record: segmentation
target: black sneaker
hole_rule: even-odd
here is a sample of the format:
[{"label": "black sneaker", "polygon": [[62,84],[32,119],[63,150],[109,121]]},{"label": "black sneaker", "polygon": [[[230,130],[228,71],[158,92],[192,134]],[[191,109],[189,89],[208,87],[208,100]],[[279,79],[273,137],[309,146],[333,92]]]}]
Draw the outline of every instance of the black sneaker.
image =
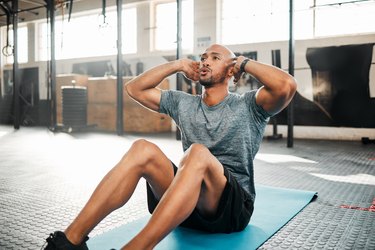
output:
[{"label": "black sneaker", "polygon": [[52,234],[46,239],[47,246],[43,249],[46,250],[88,250],[88,248],[86,244],[86,241],[90,238],[86,236],[83,242],[79,245],[75,245],[70,242],[66,237],[64,233],[60,231],[57,231]]}]

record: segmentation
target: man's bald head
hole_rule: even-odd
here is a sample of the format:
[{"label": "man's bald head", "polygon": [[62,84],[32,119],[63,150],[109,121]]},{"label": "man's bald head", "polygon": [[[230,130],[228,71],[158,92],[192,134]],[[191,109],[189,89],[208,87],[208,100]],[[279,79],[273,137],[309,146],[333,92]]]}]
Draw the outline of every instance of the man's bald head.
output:
[{"label": "man's bald head", "polygon": [[206,49],[205,53],[212,52],[214,52],[219,53],[228,58],[236,58],[236,56],[230,49],[225,46],[218,44],[212,44]]}]

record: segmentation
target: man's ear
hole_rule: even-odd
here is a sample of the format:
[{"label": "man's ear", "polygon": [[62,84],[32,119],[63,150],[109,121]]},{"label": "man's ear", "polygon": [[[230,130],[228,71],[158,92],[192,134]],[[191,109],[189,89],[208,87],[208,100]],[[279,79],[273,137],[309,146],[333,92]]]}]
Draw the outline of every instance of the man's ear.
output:
[{"label": "man's ear", "polygon": [[229,77],[233,77],[234,75],[234,66],[230,66],[228,70],[228,75]]}]

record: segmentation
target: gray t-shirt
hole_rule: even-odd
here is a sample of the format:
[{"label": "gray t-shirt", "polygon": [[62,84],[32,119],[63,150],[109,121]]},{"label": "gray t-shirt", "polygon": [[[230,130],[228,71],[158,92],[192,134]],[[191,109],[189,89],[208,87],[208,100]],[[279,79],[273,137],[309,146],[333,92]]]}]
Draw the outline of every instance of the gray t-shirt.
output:
[{"label": "gray t-shirt", "polygon": [[181,132],[183,151],[187,150],[193,143],[197,143],[205,145],[210,151],[232,174],[237,179],[239,183],[250,195],[253,200],[255,199],[255,194],[253,170],[253,162],[255,155],[258,151],[263,135],[265,127],[269,119],[270,115],[260,106],[256,104],[255,99],[256,91],[247,92],[242,95],[231,93],[221,102],[214,106],[207,106],[203,101],[202,97],[192,95],[179,91],[172,90],[162,91],[159,112],[169,115],[175,121]]}]

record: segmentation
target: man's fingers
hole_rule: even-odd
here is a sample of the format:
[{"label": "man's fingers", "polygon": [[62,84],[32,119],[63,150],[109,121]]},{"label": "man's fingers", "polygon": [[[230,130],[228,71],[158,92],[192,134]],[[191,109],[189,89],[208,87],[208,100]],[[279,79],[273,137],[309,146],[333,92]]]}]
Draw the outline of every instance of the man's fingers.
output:
[{"label": "man's fingers", "polygon": [[234,76],[234,83],[237,83],[241,77],[242,73],[243,72],[237,72]]}]

